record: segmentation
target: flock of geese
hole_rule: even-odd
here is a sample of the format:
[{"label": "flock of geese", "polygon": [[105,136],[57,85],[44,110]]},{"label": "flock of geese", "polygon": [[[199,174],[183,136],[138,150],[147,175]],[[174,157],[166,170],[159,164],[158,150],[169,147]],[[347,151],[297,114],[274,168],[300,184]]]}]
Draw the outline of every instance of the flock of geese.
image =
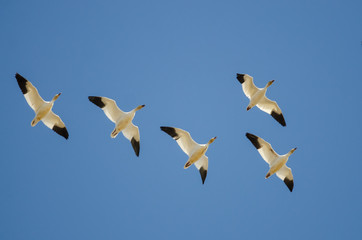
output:
[{"label": "flock of geese", "polygon": [[[20,74],[16,73],[15,77],[22,92],[28,104],[35,111],[35,116],[30,125],[34,127],[40,120],[49,128],[68,140],[69,135],[64,123],[59,116],[55,114],[52,110],[54,103],[59,97],[61,93],[56,94],[50,102],[43,100],[34,86]],[[107,97],[93,96],[89,96],[88,100],[103,110],[105,114],[115,125],[114,129],[111,133],[111,138],[115,138],[120,132],[130,141],[136,155],[139,156],[140,148],[140,139],[139,128],[132,123],[133,118],[138,110],[142,109],[146,105],[141,105],[128,112],[122,111],[117,105],[115,101]],[[198,144],[192,138],[189,132],[181,129],[173,127],[161,126],[161,130],[168,134],[177,142],[180,147],[189,157],[184,167],[186,169],[193,165],[199,170],[203,185],[206,179],[208,168],[208,158],[205,154],[210,144],[213,143],[216,137],[211,138],[206,144]],[[290,156],[297,148],[292,149],[286,154],[280,155],[275,152],[270,144],[263,139],[250,133],[246,133],[246,136],[255,147],[263,158],[269,165],[269,170],[265,178],[268,178],[274,174],[284,181],[291,193],[294,185],[292,171],[286,164]],[[287,126],[281,110],[277,103],[269,99],[265,95],[267,90],[275,80],[269,81],[264,88],[259,88],[254,85],[253,78],[247,74],[237,74],[237,80],[241,83],[243,91],[250,100],[247,111],[256,106],[263,111],[269,114],[283,126]]]}]

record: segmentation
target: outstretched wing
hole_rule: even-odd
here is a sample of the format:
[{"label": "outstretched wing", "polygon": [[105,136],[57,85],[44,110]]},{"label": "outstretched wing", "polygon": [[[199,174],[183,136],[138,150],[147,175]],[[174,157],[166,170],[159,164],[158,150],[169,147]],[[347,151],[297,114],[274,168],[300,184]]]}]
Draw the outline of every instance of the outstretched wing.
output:
[{"label": "outstretched wing", "polygon": [[130,141],[135,152],[136,156],[139,156],[140,148],[140,139],[139,128],[136,126],[131,122],[122,132],[125,137]]},{"label": "outstretched wing", "polygon": [[62,136],[66,139],[68,139],[69,135],[64,123],[63,122],[60,117],[51,111],[43,118],[42,119],[43,123],[49,128],[56,132],[58,134]]},{"label": "outstretched wing", "polygon": [[270,165],[272,165],[274,162],[279,156],[273,149],[270,144],[263,139],[259,137],[249,133],[246,133],[246,136],[257,149],[260,154],[265,161]]},{"label": "outstretched wing", "polygon": [[16,73],[15,77],[16,77],[18,84],[29,106],[35,111],[38,111],[36,110],[46,102],[42,99],[37,90],[31,83],[31,82],[26,79],[22,76],[20,74]]},{"label": "outstretched wing", "polygon": [[265,96],[258,102],[257,107],[259,108],[263,111],[269,114],[283,126],[286,126],[286,123],[281,110],[277,103],[276,102],[269,99]]},{"label": "outstretched wing", "polygon": [[190,155],[193,149],[198,145],[191,137],[189,133],[189,132],[186,131],[178,128],[171,127],[167,127],[161,126],[163,127],[160,127],[162,131],[166,132],[169,135],[174,139],[175,139],[178,144],[183,151],[188,155]]},{"label": "outstretched wing", "polygon": [[118,119],[125,114],[122,110],[119,109],[115,101],[106,97],[93,96],[89,96],[88,99],[93,103],[102,109],[106,115],[112,122],[116,123],[117,119]]},{"label": "outstretched wing", "polygon": [[208,157],[204,155],[199,159],[199,160],[194,163],[195,167],[199,170],[201,177],[203,185],[204,183],[207,175],[208,167]]},{"label": "outstretched wing", "polygon": [[284,182],[290,191],[291,192],[292,192],[294,185],[293,177],[292,173],[291,168],[290,168],[285,165],[281,168],[281,169],[276,172],[276,174],[280,179],[284,181]]},{"label": "outstretched wing", "polygon": [[237,78],[238,80],[242,85],[243,90],[246,96],[250,99],[259,89],[254,85],[253,81],[253,77],[247,74],[241,74],[237,73]]}]

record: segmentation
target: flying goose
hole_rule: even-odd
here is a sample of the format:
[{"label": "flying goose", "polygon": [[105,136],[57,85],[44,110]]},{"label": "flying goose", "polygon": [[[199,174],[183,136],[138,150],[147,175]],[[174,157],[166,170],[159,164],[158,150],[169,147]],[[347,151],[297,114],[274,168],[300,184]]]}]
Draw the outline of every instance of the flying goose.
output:
[{"label": "flying goose", "polygon": [[269,114],[283,126],[287,126],[286,125],[282,112],[280,108],[276,102],[269,99],[265,96],[267,89],[275,80],[269,81],[265,87],[261,89],[256,87],[253,82],[253,77],[247,74],[241,74],[237,73],[237,79],[242,85],[243,90],[246,96],[250,99],[250,103],[247,107],[247,111],[254,107],[255,105],[260,109],[265,112]]},{"label": "flying goose", "polygon": [[15,77],[22,92],[26,100],[29,105],[34,111],[36,115],[32,121],[31,124],[32,127],[36,126],[39,121],[42,121],[46,126],[65,138],[68,139],[69,135],[64,123],[63,122],[60,117],[52,112],[52,108],[55,100],[57,100],[61,93],[56,94],[50,102],[43,100],[39,94],[37,90],[31,83],[31,82],[26,79],[22,76],[16,72]]},{"label": "flying goose", "polygon": [[199,144],[195,142],[187,131],[178,128],[161,126],[160,128],[174,139],[175,139],[178,144],[183,151],[190,157],[184,166],[184,170],[185,169],[189,168],[193,163],[199,171],[201,176],[202,182],[204,184],[207,175],[208,167],[208,158],[205,154],[209,146],[216,138],[215,136],[209,140],[207,144]]},{"label": "flying goose", "polygon": [[130,141],[135,152],[136,156],[139,156],[140,148],[140,139],[139,128],[132,123],[132,121],[136,112],[146,106],[145,105],[141,105],[137,107],[129,112],[124,112],[119,109],[115,101],[106,97],[93,96],[89,96],[88,99],[103,110],[105,114],[111,121],[115,123],[115,127],[111,134],[111,138],[115,138],[122,130],[123,135]]},{"label": "flying goose", "polygon": [[292,172],[290,168],[286,166],[286,162],[287,162],[289,157],[297,148],[291,149],[288,153],[284,155],[280,155],[276,153],[268,142],[261,138],[249,133],[246,133],[246,136],[257,149],[260,154],[264,160],[268,163],[270,168],[265,178],[267,179],[275,173],[280,179],[284,181],[291,193],[294,185]]}]

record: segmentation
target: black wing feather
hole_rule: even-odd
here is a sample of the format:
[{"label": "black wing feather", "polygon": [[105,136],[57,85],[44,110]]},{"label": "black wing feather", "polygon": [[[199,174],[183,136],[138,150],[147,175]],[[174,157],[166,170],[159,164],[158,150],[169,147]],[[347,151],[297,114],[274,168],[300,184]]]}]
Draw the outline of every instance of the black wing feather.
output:
[{"label": "black wing feather", "polygon": [[176,133],[175,128],[170,127],[166,127],[162,126],[161,127],[160,126],[161,130],[165,132],[173,138],[173,139],[177,140],[181,137]]},{"label": "black wing feather", "polygon": [[88,99],[93,103],[99,107],[101,108],[105,107],[105,103],[103,102],[101,97],[95,96],[89,96]]},{"label": "black wing feather", "polygon": [[62,136],[66,139],[68,139],[69,135],[67,130],[66,127],[64,127],[62,128],[55,125],[54,125],[52,129],[54,131],[58,134]]},{"label": "black wing feather", "polygon": [[271,114],[271,116],[283,126],[286,126],[286,123],[282,113],[279,114],[274,111],[272,111]]},{"label": "black wing feather", "polygon": [[201,176],[202,182],[204,184],[207,174],[207,170],[205,170],[202,166],[199,171]]},{"label": "black wing feather", "polygon": [[291,192],[292,192],[294,185],[294,181],[287,178],[286,179],[285,177],[284,182],[290,191]]},{"label": "black wing feather", "polygon": [[137,157],[138,155],[139,157],[140,147],[140,142],[135,140],[135,138],[132,138],[131,141],[132,146]]},{"label": "black wing feather", "polygon": [[23,94],[25,95],[28,91],[26,87],[26,82],[27,84],[28,80],[24,78],[24,77],[17,73],[16,72],[15,76],[17,80],[19,86]]},{"label": "black wing feather", "polygon": [[243,84],[245,80],[244,77],[245,74],[241,74],[237,73],[237,80],[242,84]]},{"label": "black wing feather", "polygon": [[258,141],[258,137],[252,134],[248,133],[246,133],[246,136],[257,149],[260,149],[261,147],[260,143]]}]

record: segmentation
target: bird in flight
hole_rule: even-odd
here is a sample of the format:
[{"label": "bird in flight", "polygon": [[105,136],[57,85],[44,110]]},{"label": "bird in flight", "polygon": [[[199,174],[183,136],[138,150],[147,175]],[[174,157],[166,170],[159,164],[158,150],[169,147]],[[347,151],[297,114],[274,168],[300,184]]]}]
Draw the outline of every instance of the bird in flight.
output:
[{"label": "bird in flight", "polygon": [[31,123],[32,127],[36,126],[39,121],[42,121],[46,126],[65,138],[68,139],[69,135],[64,123],[59,116],[55,114],[52,110],[55,100],[57,100],[61,93],[56,94],[50,102],[43,100],[39,94],[37,89],[32,85],[30,81],[29,81],[22,76],[20,74],[16,73],[15,77],[22,92],[28,104],[34,111],[36,115],[35,116]]},{"label": "bird in flight", "polygon": [[292,192],[294,184],[292,172],[290,168],[286,166],[286,164],[290,156],[297,148],[291,149],[287,154],[281,155],[277,154],[273,149],[270,144],[263,139],[250,133],[246,133],[246,137],[248,138],[258,151],[264,160],[268,163],[270,168],[265,178],[267,179],[275,173],[280,179],[284,181],[290,192]]},{"label": "bird in flight", "polygon": [[184,166],[184,170],[185,169],[189,168],[193,163],[199,171],[201,176],[202,182],[204,184],[207,175],[208,167],[208,158],[205,154],[209,146],[217,138],[215,137],[211,138],[206,144],[198,144],[191,138],[190,133],[186,131],[179,128],[160,126],[161,130],[171,136],[178,144],[183,151],[190,157]]},{"label": "bird in flight", "polygon": [[247,107],[247,111],[256,106],[263,111],[269,114],[283,126],[286,126],[286,123],[280,108],[276,102],[269,99],[265,96],[267,89],[274,81],[274,80],[268,82],[264,88],[258,88],[254,85],[253,81],[253,77],[247,74],[241,74],[237,73],[237,80],[242,84],[242,88],[246,96],[250,99],[250,103]]},{"label": "bird in flight", "polygon": [[124,112],[119,109],[115,101],[109,98],[105,97],[93,96],[89,96],[88,99],[97,106],[103,110],[105,114],[111,121],[115,123],[115,127],[111,134],[111,138],[115,138],[121,131],[125,137],[130,141],[135,152],[136,156],[139,156],[140,148],[140,139],[139,128],[132,123],[132,121],[135,116],[136,111],[142,109],[146,105],[141,105],[137,107],[129,112]]}]

